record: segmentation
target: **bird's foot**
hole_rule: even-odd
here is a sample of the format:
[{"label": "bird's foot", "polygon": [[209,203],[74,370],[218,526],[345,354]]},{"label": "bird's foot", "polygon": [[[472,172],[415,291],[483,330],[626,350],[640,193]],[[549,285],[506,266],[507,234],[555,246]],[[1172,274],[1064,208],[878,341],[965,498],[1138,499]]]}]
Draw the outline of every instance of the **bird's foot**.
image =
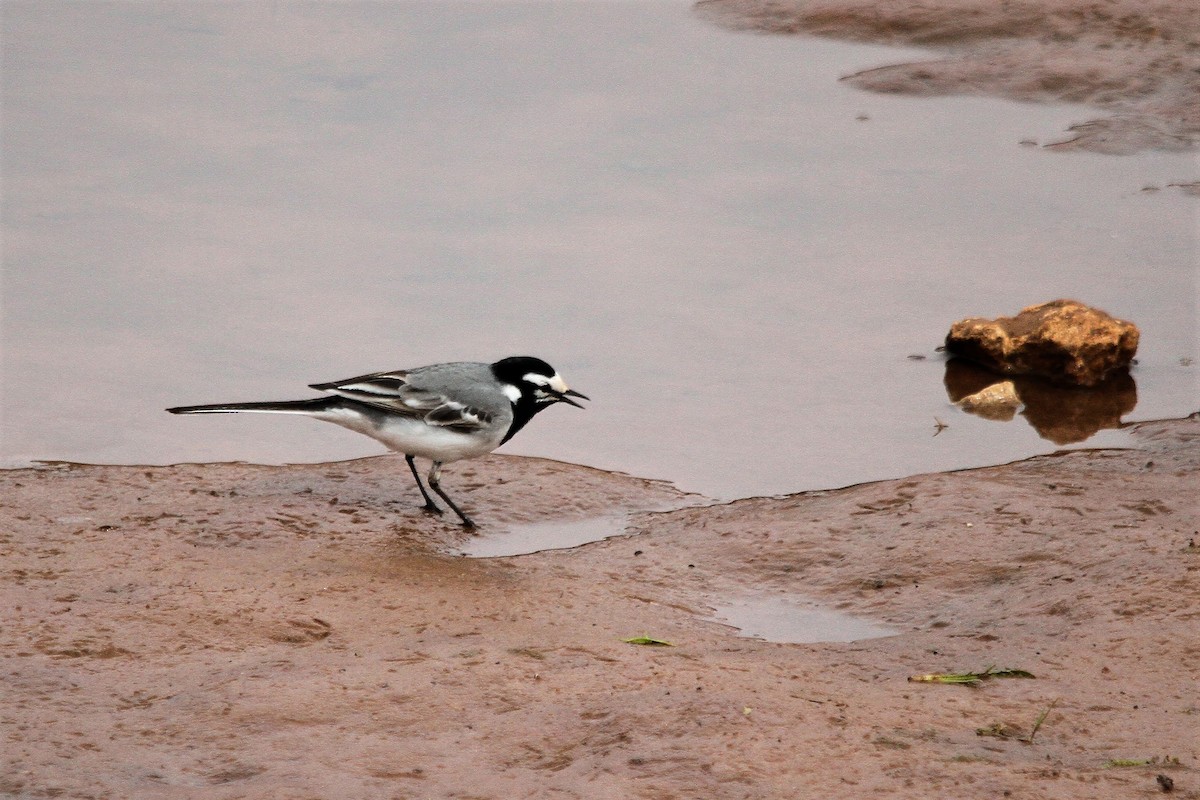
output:
[{"label": "bird's foot", "polygon": [[445,511],[431,501],[425,504],[421,509],[427,512],[441,516]]},{"label": "bird's foot", "polygon": [[474,521],[467,517],[462,517],[462,528],[469,530],[476,528]]}]

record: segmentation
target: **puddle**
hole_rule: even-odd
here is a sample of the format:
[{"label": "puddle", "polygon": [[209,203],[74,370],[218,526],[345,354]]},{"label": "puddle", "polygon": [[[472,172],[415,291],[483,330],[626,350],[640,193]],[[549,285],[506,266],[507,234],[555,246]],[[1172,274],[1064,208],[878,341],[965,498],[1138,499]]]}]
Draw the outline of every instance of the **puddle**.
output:
[{"label": "puddle", "polygon": [[628,520],[625,515],[604,517],[594,517],[571,521],[555,521],[515,526],[497,533],[487,533],[474,536],[458,551],[461,555],[478,558],[490,558],[523,555],[547,550],[566,549],[620,535],[625,532]]},{"label": "puddle", "polygon": [[742,599],[717,606],[712,619],[739,629],[739,635],[774,642],[795,643],[846,642],[897,635],[902,630],[797,599],[775,595]]}]

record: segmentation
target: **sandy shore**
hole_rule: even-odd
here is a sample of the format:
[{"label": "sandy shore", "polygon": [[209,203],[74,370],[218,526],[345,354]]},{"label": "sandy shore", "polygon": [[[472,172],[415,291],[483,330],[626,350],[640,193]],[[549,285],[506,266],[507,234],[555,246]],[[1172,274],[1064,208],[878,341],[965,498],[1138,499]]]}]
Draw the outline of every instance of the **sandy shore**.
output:
[{"label": "sandy shore", "polygon": [[[627,535],[571,550],[489,560],[455,556],[463,532],[414,508],[402,461],[389,457],[311,466],[264,467],[230,464],[141,467],[59,465],[0,472],[6,620],[0,641],[5,677],[3,776],[0,790],[17,797],[196,798],[999,798],[1146,797],[1159,793],[1158,774],[1174,782],[1174,796],[1200,798],[1198,580],[1200,576],[1200,419],[1137,425],[1138,450],[1077,452],[974,471],[919,476],[838,490],[649,513],[638,510],[696,502],[665,485],[543,460],[495,456],[448,470],[447,482],[491,534],[517,524],[629,513]],[[842,612],[894,626],[898,635],[843,643],[786,644],[751,639],[707,617],[734,598],[810,598]],[[913,674],[989,667],[1030,670],[1034,679],[993,679],[978,687],[910,683]],[[672,647],[638,646],[621,640],[646,634],[671,641]],[[1114,760],[1159,762],[1116,767]]]},{"label": "sandy shore", "polygon": [[[846,81],[869,91],[918,95],[977,94],[1003,97],[1025,101],[1084,103],[1108,113],[1081,121],[1058,140],[1042,143],[1056,149],[1125,154],[1152,149],[1191,151],[1200,146],[1200,4],[1175,0],[940,0],[929,2],[909,0],[699,0],[697,13],[729,28],[776,33],[804,33],[842,39],[929,47],[935,56],[927,60],[883,67],[846,77]],[[1195,176],[1189,176],[1183,190],[1196,194]]]}]

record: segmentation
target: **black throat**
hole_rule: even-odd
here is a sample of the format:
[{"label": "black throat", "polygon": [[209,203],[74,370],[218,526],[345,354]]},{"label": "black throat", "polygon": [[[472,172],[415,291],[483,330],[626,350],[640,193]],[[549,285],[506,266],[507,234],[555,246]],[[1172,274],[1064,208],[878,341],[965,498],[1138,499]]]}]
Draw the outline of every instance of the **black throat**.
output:
[{"label": "black throat", "polygon": [[513,410],[513,422],[501,442],[503,444],[513,437],[519,431],[539,412],[547,407],[550,403],[538,403],[532,396],[523,393],[520,399],[512,404]]}]

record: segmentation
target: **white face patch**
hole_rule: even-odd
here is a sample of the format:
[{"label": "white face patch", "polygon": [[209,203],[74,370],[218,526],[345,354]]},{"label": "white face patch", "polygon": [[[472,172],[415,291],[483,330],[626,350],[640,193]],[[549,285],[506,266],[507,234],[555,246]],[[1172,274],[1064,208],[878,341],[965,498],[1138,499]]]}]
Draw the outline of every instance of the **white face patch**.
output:
[{"label": "white face patch", "polygon": [[530,372],[524,375],[522,380],[537,387],[536,394],[539,402],[548,402],[558,399],[558,396],[568,391],[568,386],[557,373],[548,377],[542,374]]},{"label": "white face patch", "polygon": [[536,386],[543,387],[551,383],[553,379],[541,374],[532,372],[524,375],[523,380]]},{"label": "white face patch", "polygon": [[512,403],[516,403],[521,399],[522,394],[519,388],[511,384],[505,384],[501,385],[501,390]]}]

